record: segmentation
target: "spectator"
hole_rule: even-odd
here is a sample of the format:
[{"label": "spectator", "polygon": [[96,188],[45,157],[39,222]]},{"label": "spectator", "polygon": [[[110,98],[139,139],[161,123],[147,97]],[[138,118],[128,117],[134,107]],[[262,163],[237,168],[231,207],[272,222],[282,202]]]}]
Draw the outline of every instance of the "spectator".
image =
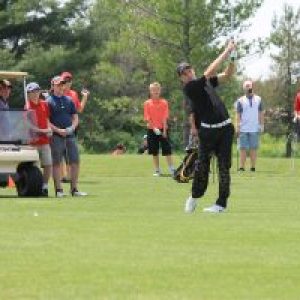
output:
[{"label": "spectator", "polygon": [[50,126],[49,117],[49,110],[48,103],[40,99],[41,88],[38,83],[32,82],[26,86],[26,88],[28,99],[27,106],[28,110],[32,110],[35,112],[36,122],[36,126],[35,130],[38,134],[38,139],[31,143],[36,146],[39,154],[41,166],[43,169],[43,180],[42,195],[46,197],[48,196],[48,183],[51,175],[52,169],[52,160],[50,144],[49,136],[53,134]]},{"label": "spectator", "polygon": [[2,79],[1,81],[0,79],[0,141],[7,141],[11,140],[11,131],[10,118],[9,105],[8,101],[10,96],[12,87],[11,83],[7,80],[6,79]]},{"label": "spectator", "polygon": [[6,79],[2,79],[1,81],[0,79],[0,110],[9,110],[9,105],[8,100],[10,96],[12,87],[11,83],[7,80]]},{"label": "spectator", "polygon": [[126,151],[126,147],[122,144],[117,144],[117,145],[114,150],[113,149],[112,155],[121,155],[125,153]]},{"label": "spectator", "polygon": [[243,89],[246,94],[237,100],[236,105],[236,131],[239,138],[240,148],[240,164],[239,171],[245,171],[245,164],[247,155],[247,151],[249,151],[250,160],[251,166],[250,171],[255,172],[257,156],[257,150],[259,146],[259,133],[264,131],[264,115],[262,101],[259,96],[254,94],[253,89],[253,81],[248,80],[243,83]]},{"label": "spectator", "polygon": [[297,92],[294,103],[294,121],[296,128],[296,130],[298,138],[299,140],[300,134],[300,91]]},{"label": "spectator", "polygon": [[[81,102],[78,95],[78,94],[75,90],[71,89],[73,80],[73,75],[69,72],[65,71],[60,75],[62,79],[66,82],[65,84],[65,88],[64,95],[70,97],[73,102],[78,113],[82,113],[84,110],[88,99],[89,93],[89,91],[85,89],[84,88],[81,92],[82,97]],[[70,182],[70,167],[66,162],[65,164],[66,160],[65,158],[63,163],[62,161],[61,168],[62,178],[62,182]],[[77,129],[76,128],[75,135],[77,131]]]},{"label": "spectator", "polygon": [[166,157],[166,158],[170,173],[173,175],[175,170],[172,159],[172,151],[171,146],[168,135],[168,127],[167,123],[169,115],[168,103],[165,99],[161,98],[161,86],[157,81],[149,85],[150,98],[144,104],[144,120],[146,121],[148,130],[147,135],[148,153],[153,156],[154,176],[160,176],[161,172],[159,164],[159,148],[161,145],[162,151],[162,155]]},{"label": "spectator", "polygon": [[71,196],[86,196],[87,194],[79,191],[77,186],[78,182],[79,168],[79,154],[77,142],[74,132],[78,124],[78,115],[73,101],[68,97],[64,95],[65,81],[60,76],[56,76],[51,80],[52,88],[52,95],[47,99],[49,104],[51,126],[53,131],[53,136],[51,142],[51,146],[53,165],[53,174],[56,196],[59,197],[63,197],[64,193],[62,188],[61,181],[60,165],[64,154],[66,152],[67,161],[70,165],[71,185]]},{"label": "spectator", "polygon": [[84,110],[90,93],[89,92],[87,89],[82,89],[81,93],[82,97],[81,102],[78,95],[78,94],[75,90],[71,89],[73,80],[73,77],[71,73],[66,71],[61,74],[61,78],[66,82],[65,84],[65,88],[64,95],[70,97],[73,102],[74,102],[75,106],[76,109],[78,113],[82,113]]}]

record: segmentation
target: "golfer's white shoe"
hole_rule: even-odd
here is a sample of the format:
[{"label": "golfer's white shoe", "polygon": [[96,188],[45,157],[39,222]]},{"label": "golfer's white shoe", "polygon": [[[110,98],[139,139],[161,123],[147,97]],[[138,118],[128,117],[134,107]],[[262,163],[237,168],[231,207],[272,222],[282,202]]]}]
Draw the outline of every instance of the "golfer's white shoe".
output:
[{"label": "golfer's white shoe", "polygon": [[194,212],[195,208],[196,210],[197,203],[197,199],[193,198],[192,197],[191,195],[186,201],[184,210],[186,213],[190,213]]},{"label": "golfer's white shoe", "polygon": [[71,192],[71,195],[74,197],[83,197],[89,195],[85,192],[79,191],[77,189],[73,189]]},{"label": "golfer's white shoe", "polygon": [[215,213],[220,213],[225,211],[225,208],[219,205],[215,204],[210,207],[204,208],[203,210],[204,212]]}]

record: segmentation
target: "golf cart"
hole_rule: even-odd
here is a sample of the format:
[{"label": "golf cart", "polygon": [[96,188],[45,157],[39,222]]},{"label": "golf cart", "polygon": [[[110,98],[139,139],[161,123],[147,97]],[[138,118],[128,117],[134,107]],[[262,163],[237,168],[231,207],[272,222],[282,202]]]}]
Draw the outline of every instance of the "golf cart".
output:
[{"label": "golf cart", "polygon": [[[16,109],[10,108],[7,110],[0,110],[0,187],[7,188],[10,178],[14,180],[18,196],[23,197],[37,197],[42,195],[42,187],[43,179],[41,171],[38,167],[39,157],[37,149],[29,144],[38,137],[34,128],[36,128],[36,117],[34,112],[23,109]],[[26,107],[27,102],[26,83],[26,76],[29,75],[25,72],[12,72],[0,71],[0,80],[6,79],[23,81],[24,98],[22,106]]]}]

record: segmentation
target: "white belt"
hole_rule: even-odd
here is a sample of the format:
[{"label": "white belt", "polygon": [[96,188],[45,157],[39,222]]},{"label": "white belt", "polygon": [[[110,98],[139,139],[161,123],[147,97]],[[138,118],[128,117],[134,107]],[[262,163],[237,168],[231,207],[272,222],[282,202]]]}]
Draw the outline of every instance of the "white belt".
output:
[{"label": "white belt", "polygon": [[201,121],[201,126],[205,128],[220,128],[225,126],[231,123],[231,119],[230,118],[220,123],[213,124],[209,124],[202,122]]}]

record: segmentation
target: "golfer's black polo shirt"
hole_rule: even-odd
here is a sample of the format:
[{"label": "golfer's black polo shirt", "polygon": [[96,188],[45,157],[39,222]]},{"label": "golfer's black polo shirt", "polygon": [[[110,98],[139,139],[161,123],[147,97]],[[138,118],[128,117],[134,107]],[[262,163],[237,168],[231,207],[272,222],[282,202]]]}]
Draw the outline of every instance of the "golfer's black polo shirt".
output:
[{"label": "golfer's black polo shirt", "polygon": [[218,78],[215,76],[208,79],[204,76],[200,77],[187,83],[184,87],[184,92],[190,100],[192,105],[192,109],[194,113],[197,128],[199,128],[200,123],[203,122],[209,124],[213,124],[220,123],[228,119],[229,115],[227,110],[224,104],[214,89],[218,86]]}]

